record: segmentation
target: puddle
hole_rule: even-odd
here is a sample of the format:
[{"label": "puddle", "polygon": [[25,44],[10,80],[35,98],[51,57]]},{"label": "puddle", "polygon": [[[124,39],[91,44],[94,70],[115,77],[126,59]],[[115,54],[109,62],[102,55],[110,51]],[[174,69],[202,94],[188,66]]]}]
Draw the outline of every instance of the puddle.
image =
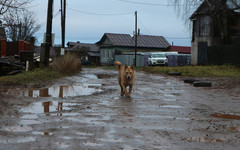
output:
[{"label": "puddle", "polygon": [[[26,115],[21,118],[28,119],[36,119],[37,116],[33,114],[49,113],[52,112],[56,112],[58,116],[59,115],[61,116],[63,115],[62,111],[71,110],[71,107],[78,105],[75,103],[66,103],[55,101],[50,102],[51,101],[47,102],[38,102],[34,103],[31,105],[22,109],[21,108],[21,112],[27,113],[31,113],[31,115]],[[75,115],[74,113],[73,115]]]},{"label": "puddle", "polygon": [[103,90],[99,89],[99,88],[104,85],[100,84],[84,84],[82,85],[67,85],[53,86],[48,88],[34,89],[10,89],[8,90],[4,93],[2,94],[17,96],[36,97],[46,97],[61,98],[70,97],[81,96],[90,95],[97,92],[101,92]]},{"label": "puddle", "polygon": [[66,143],[58,142],[54,143],[61,149],[65,149],[70,147],[70,144]]},{"label": "puddle", "polygon": [[184,108],[182,106],[176,105],[164,105],[159,107],[166,108]]},{"label": "puddle", "polygon": [[171,116],[165,116],[167,115],[162,116],[148,115],[140,115],[138,116],[142,118],[155,119],[169,119],[182,120],[190,120],[190,118],[177,117]]},{"label": "puddle", "polygon": [[39,135],[50,136],[55,134],[52,132],[39,132],[35,131],[37,132],[33,132],[31,133],[35,135]]},{"label": "puddle", "polygon": [[226,114],[211,114],[212,117],[218,118],[227,119],[240,120],[240,115],[236,115]]},{"label": "puddle", "polygon": [[117,139],[118,138],[112,138],[110,139],[97,139],[100,141],[106,142],[117,143],[121,143],[125,141],[121,138]]},{"label": "puddle", "polygon": [[19,124],[24,125],[28,125],[37,124],[41,124],[42,122],[34,120],[21,120],[19,123]]},{"label": "puddle", "polygon": [[103,144],[100,144],[91,142],[87,142],[83,144],[86,146],[93,146],[91,147],[99,146],[103,146]]},{"label": "puddle", "polygon": [[83,77],[91,79],[104,79],[108,78],[115,77],[115,75],[103,74],[87,74],[85,75],[80,75]]},{"label": "puddle", "polygon": [[223,140],[210,138],[204,137],[192,137],[188,138],[185,138],[183,139],[189,142],[193,142],[208,143],[219,143],[223,142]]},{"label": "puddle", "polygon": [[36,141],[36,138],[32,137],[21,137],[17,138],[12,138],[0,139],[0,143],[8,144],[11,143],[23,143]]},{"label": "puddle", "polygon": [[95,134],[90,133],[80,132],[75,132],[75,134],[82,136],[93,136]]},{"label": "puddle", "polygon": [[28,132],[32,130],[32,128],[28,126],[10,126],[6,127],[2,127],[1,131],[2,129],[2,131],[15,132]]}]

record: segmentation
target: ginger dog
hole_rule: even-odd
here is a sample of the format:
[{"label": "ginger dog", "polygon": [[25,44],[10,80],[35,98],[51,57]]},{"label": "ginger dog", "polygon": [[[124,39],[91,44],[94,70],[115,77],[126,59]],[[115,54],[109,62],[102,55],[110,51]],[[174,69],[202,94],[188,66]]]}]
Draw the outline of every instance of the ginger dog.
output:
[{"label": "ginger dog", "polygon": [[[122,66],[121,62],[117,61],[114,64],[118,66],[118,81],[121,88],[121,95],[122,97],[125,93],[125,97],[126,96],[130,98],[131,97],[132,89],[136,76],[136,72],[133,65],[132,66],[128,66],[127,64],[124,66]],[[129,85],[129,92],[127,92],[127,88]]]}]

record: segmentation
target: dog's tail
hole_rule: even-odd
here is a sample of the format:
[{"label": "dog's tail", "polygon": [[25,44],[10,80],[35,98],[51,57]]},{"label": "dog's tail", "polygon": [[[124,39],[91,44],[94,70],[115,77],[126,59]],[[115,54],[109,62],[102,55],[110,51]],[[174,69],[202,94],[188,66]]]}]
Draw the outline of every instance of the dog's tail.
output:
[{"label": "dog's tail", "polygon": [[114,64],[118,66],[118,69],[120,69],[121,65],[122,65],[120,61],[116,61]]}]

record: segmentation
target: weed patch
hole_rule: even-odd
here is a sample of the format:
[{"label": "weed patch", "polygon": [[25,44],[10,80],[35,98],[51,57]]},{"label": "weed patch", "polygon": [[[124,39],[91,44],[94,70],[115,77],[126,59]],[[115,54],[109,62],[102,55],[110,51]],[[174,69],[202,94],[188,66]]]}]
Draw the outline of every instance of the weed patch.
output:
[{"label": "weed patch", "polygon": [[51,68],[55,71],[62,73],[60,74],[68,75],[72,75],[78,73],[81,69],[82,68],[81,63],[79,57],[75,54],[68,53],[63,56],[56,59],[51,66]]}]

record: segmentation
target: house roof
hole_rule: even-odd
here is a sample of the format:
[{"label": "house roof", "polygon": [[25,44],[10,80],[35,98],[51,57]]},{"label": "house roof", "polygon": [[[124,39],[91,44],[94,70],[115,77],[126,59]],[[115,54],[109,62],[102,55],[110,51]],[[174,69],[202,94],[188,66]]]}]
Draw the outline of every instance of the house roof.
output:
[{"label": "house roof", "polygon": [[[202,15],[210,12],[209,11],[208,9],[206,12],[206,8],[209,7],[209,6],[206,1],[207,0],[203,1],[199,7],[197,9],[190,17],[189,19],[193,19],[196,18],[197,15]],[[227,3],[226,3],[229,10],[233,10],[231,11],[234,12],[238,14],[239,14],[240,10],[240,8],[239,3],[235,3],[230,0],[227,0]],[[215,2],[211,9],[217,8],[218,10],[221,6],[221,3],[216,1],[213,2]],[[204,10],[205,8],[205,12]]]},{"label": "house roof", "polygon": [[100,57],[100,53],[94,52],[87,52],[89,56],[91,56]]},{"label": "house roof", "polygon": [[191,54],[191,47],[179,46],[170,46],[170,51],[175,51],[179,53],[186,54]]},{"label": "house roof", "polygon": [[138,35],[137,39],[138,39],[137,43],[139,47],[143,47],[156,48],[165,48],[169,46],[170,45],[166,39],[162,36],[158,36],[144,35]]},{"label": "house roof", "polygon": [[[134,37],[132,37],[128,34],[121,34],[109,33],[105,33],[99,42],[95,43],[101,46],[115,46],[130,47],[134,47],[135,45],[135,41]],[[170,45],[166,39],[162,36],[141,35],[140,35],[138,35],[137,38],[137,47],[148,48],[166,48]]]},{"label": "house roof", "polygon": [[76,42],[68,42],[68,46],[70,46],[65,50],[69,51],[76,50],[74,49],[79,49],[83,47],[85,47],[89,48],[89,51],[92,52],[99,52],[99,47],[95,44],[84,43]]}]

